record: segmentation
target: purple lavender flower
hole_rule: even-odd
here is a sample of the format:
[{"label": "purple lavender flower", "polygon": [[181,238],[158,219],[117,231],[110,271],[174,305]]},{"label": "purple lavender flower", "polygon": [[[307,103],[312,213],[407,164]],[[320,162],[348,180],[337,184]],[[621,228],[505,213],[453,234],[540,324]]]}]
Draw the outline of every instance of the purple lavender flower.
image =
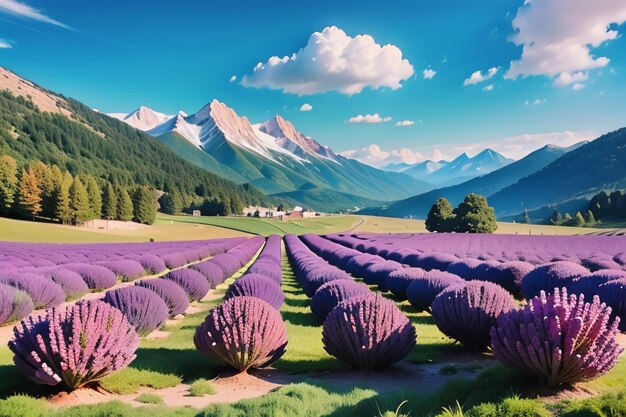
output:
[{"label": "purple lavender flower", "polygon": [[495,323],[498,315],[516,308],[515,299],[505,290],[496,284],[480,281],[470,281],[460,285],[453,285],[442,291],[434,300],[431,306],[432,315],[440,331],[449,337],[459,342],[469,349],[475,352],[483,352],[489,345],[489,330]]},{"label": "purple lavender flower", "polygon": [[139,335],[144,336],[161,327],[165,322],[169,315],[167,306],[157,293],[149,289],[137,286],[129,286],[106,292],[103,301],[120,310],[135,329]]},{"label": "purple lavender flower", "polygon": [[27,293],[33,301],[35,308],[45,308],[56,307],[65,301],[65,295],[61,287],[53,281],[43,276],[31,273],[17,273],[11,272],[9,273],[0,273],[0,283],[8,285],[21,290]]},{"label": "purple lavender flower", "polygon": [[142,264],[137,261],[132,260],[128,259],[121,259],[119,260],[100,261],[99,264],[105,267],[113,272],[124,282],[129,282],[134,280],[145,275],[145,270]]},{"label": "purple lavender flower", "polygon": [[199,271],[188,268],[171,271],[166,276],[165,274],[164,279],[171,280],[180,286],[185,292],[190,302],[201,300],[209,292],[209,283]]},{"label": "purple lavender flower", "polygon": [[54,308],[46,311],[46,317],[30,318],[14,328],[14,337],[9,343],[9,347],[14,354],[14,361],[17,367],[32,381],[39,384],[54,385],[63,384],[73,390],[100,379],[112,372],[128,366],[136,357],[134,353],[139,344],[139,338],[133,327],[129,324],[120,311],[99,300],[79,302],[63,311]]},{"label": "purple lavender flower", "polygon": [[285,295],[279,285],[266,276],[258,274],[252,273],[243,276],[230,285],[224,297],[224,301],[233,297],[244,296],[249,296],[256,297],[265,301],[277,310],[281,307],[285,299]]},{"label": "purple lavender flower", "polygon": [[196,348],[206,356],[211,362],[224,366],[229,366],[241,372],[245,371],[251,368],[262,368],[268,366],[277,360],[284,354],[287,343],[287,334],[285,325],[279,312],[263,300],[253,297],[242,296],[229,299],[210,311],[204,322],[198,328],[194,337]]},{"label": "purple lavender flower", "polygon": [[497,326],[492,328],[490,332],[492,349],[496,358],[505,365],[536,376],[542,384],[552,387],[568,385],[597,378],[615,366],[623,349],[615,340],[618,331],[619,317],[611,323],[609,317],[612,310],[595,297],[591,303],[584,303],[584,296],[568,295],[566,289],[555,288],[552,295],[548,295],[542,290],[539,296],[532,299],[522,309],[510,311],[498,317]]},{"label": "purple lavender flower", "polygon": [[63,268],[68,269],[77,273],[80,275],[88,286],[90,290],[97,292],[114,286],[117,282],[116,276],[113,272],[102,266],[82,263],[71,263],[69,264],[63,264]]},{"label": "purple lavender flower", "polygon": [[212,289],[223,282],[227,278],[224,273],[224,270],[220,267],[211,259],[209,260],[190,265],[189,269],[193,269],[201,273],[209,283],[209,287]]},{"label": "purple lavender flower", "polygon": [[406,290],[406,295],[409,302],[415,309],[418,312],[426,311],[430,312],[432,302],[445,289],[453,285],[460,285],[464,284],[464,280],[456,275],[436,270],[426,271],[422,277],[415,277],[409,284]]},{"label": "purple lavender flower", "polygon": [[397,300],[402,301],[407,299],[407,290],[409,286],[415,279],[424,277],[427,272],[419,268],[403,268],[390,272],[386,281],[388,289],[391,293],[393,293]]},{"label": "purple lavender flower", "polygon": [[163,259],[155,255],[151,254],[143,254],[136,259],[143,267],[145,271],[149,274],[158,274],[162,272],[167,268]]},{"label": "purple lavender flower", "polygon": [[331,355],[356,368],[368,370],[383,368],[392,365],[408,355],[415,345],[416,341],[415,330],[408,319],[393,302],[382,297],[378,294],[365,294],[354,296],[343,302],[333,309],[327,317],[323,326],[323,341],[325,350]]},{"label": "purple lavender flower", "polygon": [[10,286],[4,284],[0,284],[0,326],[20,320],[29,314],[34,309],[34,305],[27,293]]},{"label": "purple lavender flower", "polygon": [[52,268],[46,268],[40,271],[45,277],[50,279],[60,286],[65,294],[67,300],[72,300],[80,298],[89,292],[89,288],[81,276],[76,272],[60,267],[54,267]]},{"label": "purple lavender flower", "polygon": [[310,307],[313,313],[322,319],[326,318],[332,309],[342,302],[347,300],[356,295],[363,294],[372,294],[371,290],[366,285],[350,280],[335,280],[326,283],[317,289],[311,300]]},{"label": "purple lavender flower", "polygon": [[172,318],[185,312],[189,306],[189,301],[185,292],[178,284],[170,280],[159,278],[144,280],[136,283],[136,285],[154,291],[164,301],[168,308],[168,316]]},{"label": "purple lavender flower", "polygon": [[537,295],[542,291],[549,292],[556,288],[560,288],[569,285],[575,279],[590,273],[588,269],[576,263],[565,261],[560,261],[542,265],[536,268],[525,276],[522,281],[521,288],[526,299],[530,299]]}]

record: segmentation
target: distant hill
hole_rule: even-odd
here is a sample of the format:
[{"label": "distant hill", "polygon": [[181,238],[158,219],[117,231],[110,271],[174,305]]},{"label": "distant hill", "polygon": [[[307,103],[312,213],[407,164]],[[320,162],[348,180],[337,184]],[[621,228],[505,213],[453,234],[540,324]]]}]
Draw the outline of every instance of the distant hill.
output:
[{"label": "distant hill", "polygon": [[325,212],[336,212],[349,210],[357,210],[364,207],[370,207],[382,205],[381,201],[377,201],[327,189],[314,188],[312,189],[298,190],[270,195],[274,200],[279,201],[290,206],[300,205],[306,209],[316,207]]},{"label": "distant hill", "polygon": [[485,175],[506,166],[514,161],[488,148],[471,158],[465,152],[455,159],[439,169],[435,171],[424,180],[439,186],[455,185],[479,176]]},{"label": "distant hill", "polygon": [[[195,114],[187,115],[181,112],[164,121],[165,115],[144,107],[129,114],[114,114],[110,115],[145,131],[159,140],[180,156],[198,166],[239,183],[248,183],[269,195],[291,193],[289,197],[301,205],[313,205],[313,209],[324,210],[326,206],[319,198],[321,190],[328,190],[329,195],[342,196],[335,199],[334,206],[344,210],[362,205],[366,201],[391,201],[406,197],[432,188],[429,184],[415,179],[408,175],[381,170],[335,154],[332,149],[299,132],[293,124],[278,115],[263,123],[253,124],[244,116],[239,116],[233,109],[214,99]],[[301,188],[305,184],[311,184],[310,190]]]},{"label": "distant hill", "polygon": [[45,163],[54,164],[73,173],[89,174],[123,184],[146,184],[162,190],[166,183],[192,196],[198,188],[208,190],[210,196],[221,196],[238,197],[245,203],[268,204],[269,199],[253,187],[240,185],[197,167],[180,157],[152,137],[110,117],[92,110],[75,100],[67,98],[43,88],[5,69],[0,67],[0,155],[6,154],[12,156],[22,164],[32,160],[39,160]]},{"label": "distant hill", "polygon": [[[466,195],[472,192],[486,196],[490,196],[499,191],[517,182],[521,179],[543,168],[569,152],[587,144],[589,142],[582,142],[570,147],[564,148],[552,145],[545,146],[531,153],[522,159],[490,173],[454,186],[441,188],[394,203],[385,208],[364,210],[364,213],[379,214],[387,216],[400,217],[412,216],[418,218],[425,218],[430,208],[437,199],[441,197],[447,198],[453,206],[458,205]],[[489,203],[494,204],[490,198]]]},{"label": "distant hill", "polygon": [[490,204],[494,206],[498,216],[502,217],[519,213],[525,209],[532,210],[546,205],[560,203],[581,198],[587,198],[602,190],[612,190],[626,187],[626,127],[607,134],[564,155],[544,168],[512,185],[503,189],[490,197]]}]

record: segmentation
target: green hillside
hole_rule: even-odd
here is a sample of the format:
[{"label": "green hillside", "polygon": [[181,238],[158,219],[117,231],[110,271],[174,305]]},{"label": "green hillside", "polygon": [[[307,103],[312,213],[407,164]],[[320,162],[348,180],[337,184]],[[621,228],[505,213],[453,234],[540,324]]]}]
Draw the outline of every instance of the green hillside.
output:
[{"label": "green hillside", "polygon": [[378,206],[382,202],[327,189],[314,188],[308,189],[280,193],[269,196],[290,206],[299,205],[305,208],[309,208],[320,211],[331,212],[345,211],[347,209]]}]

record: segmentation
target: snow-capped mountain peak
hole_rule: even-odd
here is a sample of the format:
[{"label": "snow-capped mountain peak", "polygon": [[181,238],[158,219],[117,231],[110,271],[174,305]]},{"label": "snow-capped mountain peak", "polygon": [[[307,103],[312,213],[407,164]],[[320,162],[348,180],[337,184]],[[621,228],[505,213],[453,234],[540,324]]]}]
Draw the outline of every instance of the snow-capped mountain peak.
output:
[{"label": "snow-capped mountain peak", "polygon": [[142,105],[134,111],[128,114],[111,113],[107,115],[123,121],[135,128],[144,131],[148,131],[169,120],[173,116],[158,112],[157,112],[150,108]]}]

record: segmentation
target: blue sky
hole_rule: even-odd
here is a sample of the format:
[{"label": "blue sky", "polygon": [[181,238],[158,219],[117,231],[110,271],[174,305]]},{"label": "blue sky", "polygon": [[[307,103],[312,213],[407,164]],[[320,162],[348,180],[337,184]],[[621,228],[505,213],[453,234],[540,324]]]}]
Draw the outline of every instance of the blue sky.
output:
[{"label": "blue sky", "polygon": [[[294,122],[298,129],[337,150],[375,165],[401,161],[413,162],[430,157],[451,157],[463,151],[473,154],[487,145],[515,158],[546,143],[570,144],[626,125],[626,41],[625,37],[626,3],[622,0],[533,0],[527,4],[512,0],[457,1],[328,1],[306,2],[282,1],[261,2],[197,1],[70,1],[0,0],[0,64],[46,87],[106,112],[129,112],[142,104],[171,115],[181,109],[191,114],[215,97],[258,123],[277,113]],[[269,65],[270,57],[296,54],[298,59]],[[327,28],[326,39],[314,46],[315,34]],[[321,51],[332,46],[337,54],[326,57]],[[313,108],[309,111],[299,111],[305,102]],[[434,71],[429,80],[423,76],[426,69]],[[329,74],[324,68],[344,68]],[[350,123],[350,121],[377,121],[381,123]],[[353,39],[360,34],[370,35],[367,39]],[[254,71],[257,62],[265,65]]]}]

